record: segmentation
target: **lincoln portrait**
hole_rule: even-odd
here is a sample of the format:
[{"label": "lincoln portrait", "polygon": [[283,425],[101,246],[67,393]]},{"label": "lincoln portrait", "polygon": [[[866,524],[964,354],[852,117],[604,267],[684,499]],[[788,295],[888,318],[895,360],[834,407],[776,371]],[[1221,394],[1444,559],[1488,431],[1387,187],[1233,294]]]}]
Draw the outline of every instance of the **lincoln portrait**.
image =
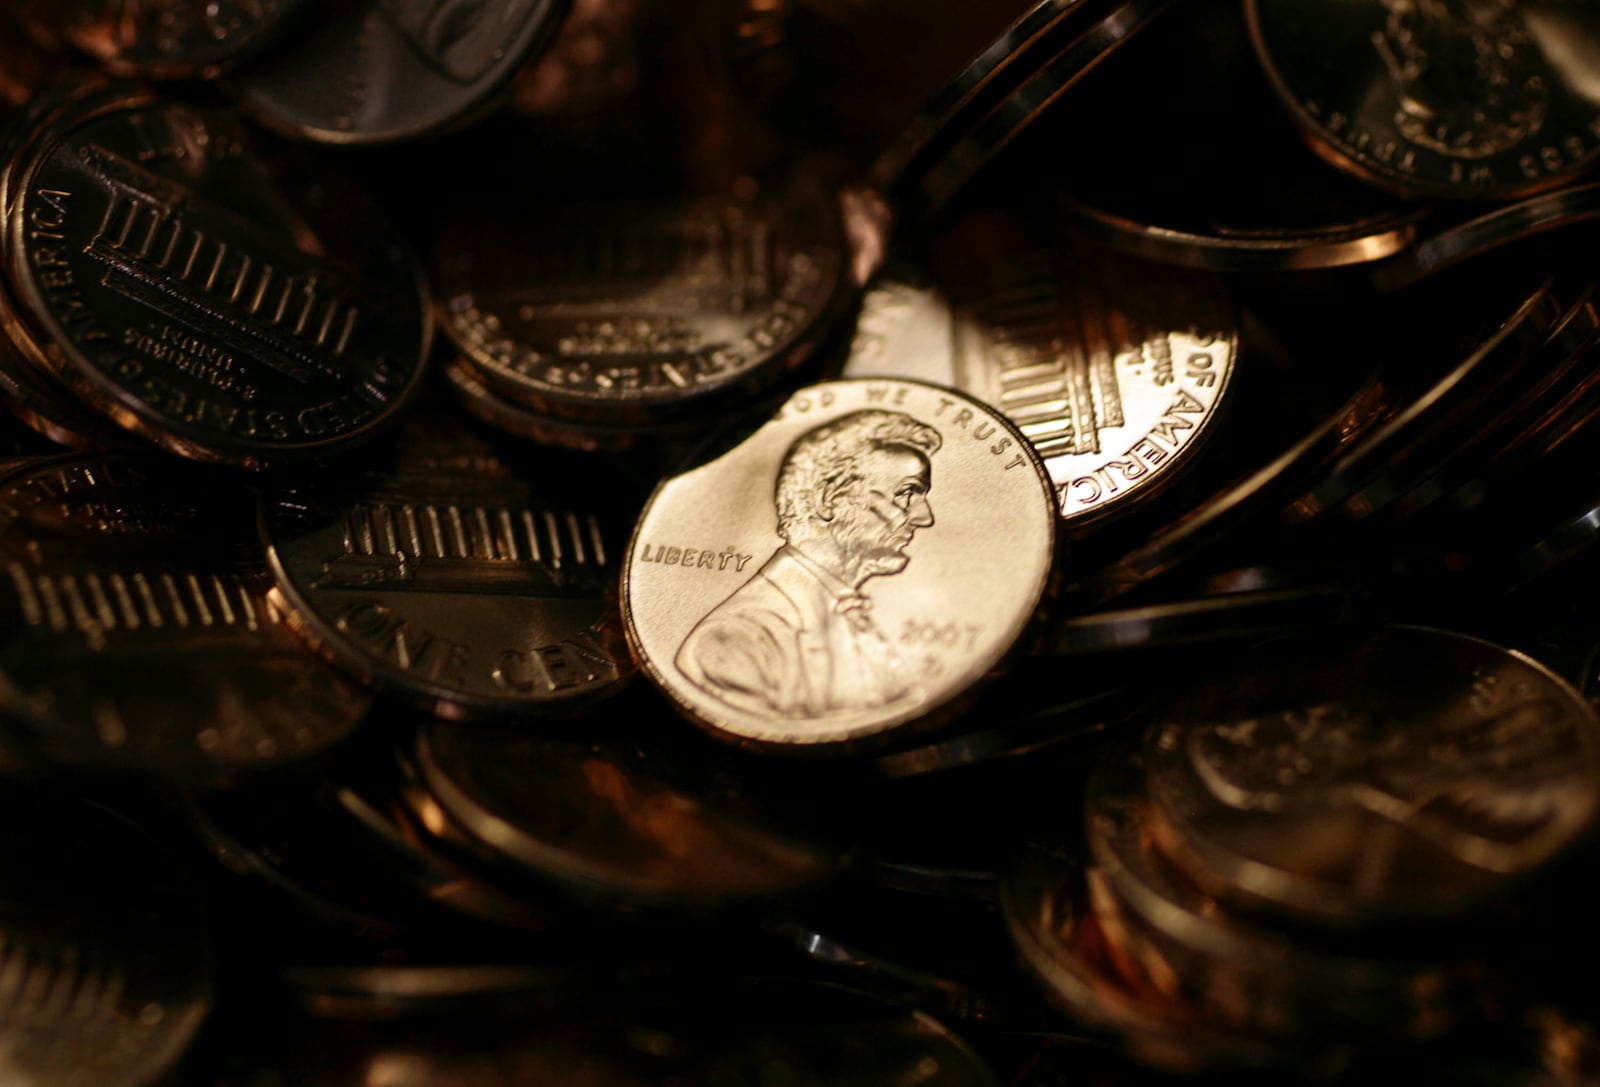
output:
[{"label": "lincoln portrait", "polygon": [[918,530],[933,527],[931,459],[942,443],[940,432],[904,413],[869,409],[847,414],[807,431],[790,446],[779,466],[775,484],[776,530],[784,542],[754,575],[706,615],[690,632],[676,656],[677,667],[696,686],[731,706],[748,711],[790,717],[810,717],[879,708],[912,696],[915,684],[891,642],[871,616],[871,602],[860,590],[869,579],[897,575],[909,565],[907,549]]}]

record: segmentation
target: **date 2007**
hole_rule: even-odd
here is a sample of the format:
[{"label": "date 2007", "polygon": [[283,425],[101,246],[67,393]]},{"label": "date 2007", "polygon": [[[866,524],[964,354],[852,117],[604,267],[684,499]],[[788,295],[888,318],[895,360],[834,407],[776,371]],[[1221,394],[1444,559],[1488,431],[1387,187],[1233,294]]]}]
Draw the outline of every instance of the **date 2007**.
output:
[{"label": "date 2007", "polygon": [[931,646],[954,650],[974,651],[982,628],[980,624],[951,621],[934,621],[907,619],[903,624],[898,641],[904,645]]}]

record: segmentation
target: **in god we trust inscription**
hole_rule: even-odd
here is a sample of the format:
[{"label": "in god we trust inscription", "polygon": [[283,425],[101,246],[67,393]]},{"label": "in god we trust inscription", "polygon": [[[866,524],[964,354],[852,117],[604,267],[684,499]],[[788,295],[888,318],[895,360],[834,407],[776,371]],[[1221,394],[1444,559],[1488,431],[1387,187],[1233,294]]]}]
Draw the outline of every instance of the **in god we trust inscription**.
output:
[{"label": "in god we trust inscription", "polygon": [[647,673],[689,718],[737,743],[774,748],[853,746],[936,716],[1005,660],[1033,618],[1050,572],[1054,548],[1054,504],[1043,467],[1023,436],[996,411],[955,391],[906,380],[833,381],[798,391],[731,447],[721,442],[688,469],[664,481],[650,499],[630,544],[623,575],[623,605],[629,641]]}]

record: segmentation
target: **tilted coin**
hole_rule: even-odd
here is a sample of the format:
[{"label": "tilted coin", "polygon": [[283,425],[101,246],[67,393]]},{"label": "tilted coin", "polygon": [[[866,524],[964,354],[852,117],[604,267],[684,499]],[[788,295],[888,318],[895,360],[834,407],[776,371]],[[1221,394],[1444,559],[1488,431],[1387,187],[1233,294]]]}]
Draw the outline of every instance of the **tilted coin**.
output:
[{"label": "tilted coin", "polygon": [[682,712],[725,740],[792,753],[846,748],[884,739],[906,726],[935,724],[1009,658],[1030,625],[1051,574],[1056,516],[1043,468],[1022,434],[996,410],[953,390],[901,380],[860,379],[814,385],[755,415],[657,488],[634,531],[623,573],[623,603],[629,641],[646,672]]},{"label": "tilted coin", "polygon": [[1350,3],[1247,0],[1246,11],[1258,53],[1285,104],[1321,154],[1350,172],[1400,194],[1482,199],[1503,198],[1553,187],[1587,170],[1600,156],[1600,115],[1591,84],[1594,42],[1600,30],[1600,7],[1591,2],[1427,3],[1369,0]]},{"label": "tilted coin", "polygon": [[1050,474],[1063,520],[1088,520],[1146,498],[1182,470],[1212,431],[1230,384],[1238,348],[1232,306],[1221,283],[1202,273],[1145,264],[1090,243],[1057,249],[1036,245],[1020,221],[981,214],[965,220],[943,237],[935,274],[952,307],[950,348],[941,351],[931,340],[944,315],[940,299],[924,290],[880,288],[865,313],[845,376],[900,376],[950,385],[1002,412],[1030,439]]},{"label": "tilted coin", "polygon": [[490,390],[549,415],[596,423],[637,425],[660,422],[771,384],[807,356],[830,327],[848,293],[843,229],[836,199],[820,185],[798,181],[793,189],[751,196],[619,197],[609,201],[533,200],[501,183],[452,206],[433,259],[443,325]]},{"label": "tilted coin", "polygon": [[8,1083],[79,1087],[144,1087],[163,1078],[189,1047],[211,1005],[212,954],[202,891],[159,840],[118,814],[56,790],[37,789],[8,781],[0,785],[0,987],[0,1070]]},{"label": "tilted coin", "polygon": [[50,28],[116,73],[135,77],[182,78],[211,74],[253,56],[277,41],[299,10],[307,6],[304,0],[159,0],[153,3],[128,3],[123,0],[70,0],[52,5],[47,16],[39,0],[32,0],[36,20],[48,17]]},{"label": "tilted coin", "polygon": [[1384,292],[1401,290],[1442,271],[1479,258],[1505,247],[1553,232],[1566,231],[1600,217],[1600,183],[1585,183],[1532,197],[1439,229],[1420,239],[1404,251],[1374,266],[1371,271],[1375,285]]},{"label": "tilted coin", "polygon": [[565,12],[567,0],[515,0],[491,5],[465,0],[358,0],[317,11],[321,20],[289,48],[239,73],[229,87],[241,106],[266,125],[293,136],[332,144],[369,145],[417,138],[459,123],[484,109],[518,69],[553,33]]},{"label": "tilted coin", "polygon": [[[1254,60],[1238,4],[1225,0],[1198,0],[1177,5],[1130,48],[1111,59],[1076,90],[1083,102],[1116,102],[1116,109],[1063,110],[1042,122],[1005,168],[1023,177],[1032,166],[1070,220],[1116,247],[1147,259],[1228,271],[1329,268],[1375,261],[1411,245],[1430,213],[1426,207],[1409,206],[1342,174],[1305,148]],[[1151,72],[1187,70],[1204,56],[1206,78],[1189,81],[1181,94]],[[1058,170],[1050,167],[1066,146],[1074,161],[1095,164],[1093,169]],[[1196,163],[1174,184],[1171,163]]]},{"label": "tilted coin", "polygon": [[1321,923],[1358,925],[1394,919],[1458,917],[1526,879],[1592,829],[1600,806],[1600,722],[1591,706],[1557,676],[1526,657],[1465,636],[1420,628],[1391,627],[1341,635],[1292,637],[1270,644],[1184,689],[1148,730],[1145,746],[1152,819],[1163,847],[1204,889],[1244,908]]},{"label": "tilted coin", "polygon": [[1427,958],[1328,952],[1282,932],[1232,916],[1192,884],[1160,854],[1151,838],[1142,761],[1125,743],[1106,749],[1087,789],[1085,827],[1091,857],[1104,878],[1090,887],[1097,911],[1119,911],[1132,943],[1143,944],[1176,992],[1210,1021],[1237,1029],[1288,1035],[1425,1037],[1439,1035],[1462,1018],[1468,1005],[1467,970]]},{"label": "tilted coin", "polygon": [[[926,166],[908,172],[908,183],[900,190],[898,203],[912,213],[933,216],[950,204],[996,156],[1014,141],[1064,95],[1073,91],[1085,76],[1148,27],[1172,6],[1171,0],[1124,0],[1115,5],[1082,4],[1084,24],[1073,27],[1073,35],[1037,50],[1045,55],[1027,65],[1027,78]],[[1062,6],[1055,0],[1040,5],[1055,11]]]},{"label": "tilted coin", "polygon": [[331,487],[294,487],[269,497],[261,513],[268,558],[290,618],[327,656],[357,675],[443,717],[465,717],[567,711],[617,689],[633,672],[621,631],[617,576],[627,521],[635,512],[624,488],[593,471],[579,482],[579,466],[552,453],[515,465],[458,424],[415,417],[402,428],[389,461]]},{"label": "tilted coin", "polygon": [[374,437],[416,395],[431,337],[431,316],[417,263],[361,191],[322,171],[312,176],[291,160],[269,156],[235,115],[217,108],[180,106],[132,90],[94,108],[69,106],[31,156],[8,217],[9,271],[17,301],[42,332],[44,361],[80,396],[121,425],[183,455],[248,466],[331,454]]},{"label": "tilted coin", "polygon": [[1296,1050],[1292,1058],[1267,1038],[1208,1024],[1198,1008],[1162,993],[1088,907],[1085,880],[1096,876],[1055,841],[1029,842],[1002,884],[1001,902],[1007,927],[1023,967],[1038,980],[1053,1003],[1092,1032],[1108,1036],[1139,1063],[1169,1071],[1192,1072],[1210,1068],[1269,1066],[1305,1056]]},{"label": "tilted coin", "polygon": [[[1455,359],[1442,352],[1435,315],[1426,316],[1404,331],[1423,339],[1399,342],[1435,360],[1434,367],[1420,366],[1410,351],[1399,352],[1384,373],[1396,406],[1380,425],[1370,430],[1328,467],[1323,477],[1284,509],[1283,520],[1298,525],[1336,509],[1358,520],[1379,502],[1412,486],[1441,450],[1447,453],[1470,429],[1474,414],[1492,410],[1500,384],[1533,356],[1588,286],[1580,281],[1545,280],[1530,288],[1520,283],[1509,293],[1499,286],[1479,307],[1464,338],[1458,328],[1454,336],[1468,340],[1465,354]],[[1462,296],[1456,293],[1447,304],[1459,307]],[[1448,369],[1436,371],[1440,356]]]},{"label": "tilted coin", "polygon": [[104,454],[50,459],[0,481],[0,615],[0,703],[5,747],[47,763],[138,771],[191,784],[215,784],[243,771],[303,759],[346,737],[364,717],[370,698],[308,652],[265,600],[271,579],[259,554],[242,545],[252,499],[227,481],[158,459]]},{"label": "tilted coin", "polygon": [[822,804],[813,791],[752,766],[683,743],[704,744],[695,736],[647,741],[621,734],[611,739],[563,739],[431,723],[419,733],[415,758],[422,782],[448,815],[507,867],[520,870],[581,900],[615,905],[705,910],[760,901],[826,884],[844,867],[854,846],[856,814],[847,790],[834,789]]}]

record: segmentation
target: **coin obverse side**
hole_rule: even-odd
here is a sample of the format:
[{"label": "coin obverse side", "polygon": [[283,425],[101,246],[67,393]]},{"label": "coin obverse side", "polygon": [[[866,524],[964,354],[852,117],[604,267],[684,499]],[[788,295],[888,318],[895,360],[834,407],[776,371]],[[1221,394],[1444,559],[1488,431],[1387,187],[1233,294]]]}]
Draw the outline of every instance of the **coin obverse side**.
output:
[{"label": "coin obverse side", "polygon": [[664,481],[649,500],[629,546],[622,580],[628,639],[644,669],[686,715],[726,740],[790,751],[869,740],[930,715],[965,693],[1006,658],[1034,617],[1050,573],[1054,546],[1054,503],[1042,466],[1022,435],[996,411],[952,390],[900,380],[829,382],[797,391],[734,447]]},{"label": "coin obverse side", "polygon": [[6,477],[0,487],[0,711],[6,740],[52,764],[142,770],[184,783],[211,784],[241,770],[278,764],[317,753],[348,735],[363,718],[371,698],[305,650],[266,599],[271,580],[260,559],[237,543],[250,524],[247,495],[218,493],[217,479],[196,479],[171,461],[106,454],[51,459]]},{"label": "coin obverse side", "polygon": [[1240,907],[1333,924],[1456,916],[1535,870],[1592,829],[1600,803],[1600,720],[1579,694],[1552,673],[1522,655],[1465,636],[1419,628],[1392,627],[1365,633],[1284,639],[1256,651],[1237,668],[1183,692],[1147,731],[1144,748],[1155,833],[1163,848],[1206,890]]},{"label": "coin obverse side", "polygon": [[47,342],[44,360],[79,395],[123,426],[183,455],[245,466],[331,454],[366,440],[387,425],[417,392],[433,328],[420,266],[362,193],[331,176],[303,177],[295,163],[269,161],[238,117],[223,110],[176,105],[133,94],[84,115],[62,119],[55,138],[44,142],[21,180],[7,227],[14,246],[8,256],[17,301],[37,322]]},{"label": "coin obverse side", "polygon": [[617,613],[616,566],[622,535],[605,511],[571,505],[494,457],[462,444],[458,459],[446,454],[363,478],[337,494],[289,495],[263,506],[263,528],[277,585],[306,635],[339,663],[428,709],[448,717],[491,716],[576,706],[617,688],[632,672]]},{"label": "coin obverse side", "polygon": [[1414,3],[1407,0],[1246,0],[1247,16],[1258,53],[1277,90],[1318,151],[1332,163],[1398,194],[1487,199],[1520,195],[1555,186],[1591,167],[1600,156],[1600,111],[1591,86],[1592,60],[1586,56],[1600,27],[1600,5],[1591,0],[1534,0],[1518,3]]}]

